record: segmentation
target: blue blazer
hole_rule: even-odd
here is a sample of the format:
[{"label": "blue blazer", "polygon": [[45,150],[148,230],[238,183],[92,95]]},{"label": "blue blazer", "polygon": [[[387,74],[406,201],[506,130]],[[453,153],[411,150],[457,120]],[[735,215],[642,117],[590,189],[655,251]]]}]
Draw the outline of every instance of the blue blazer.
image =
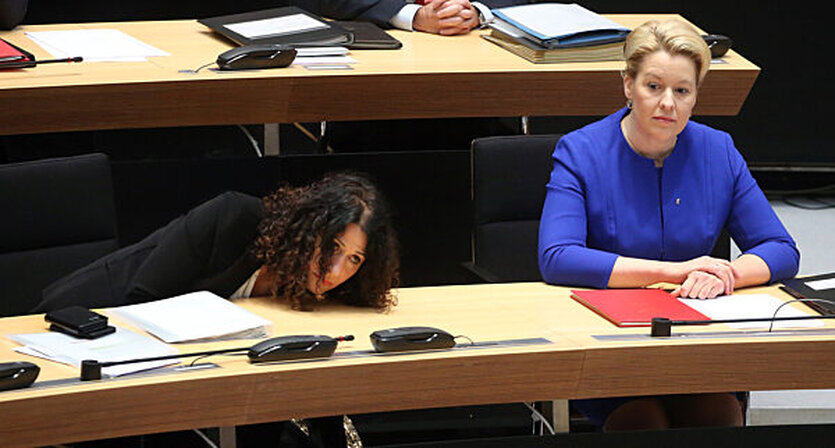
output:
[{"label": "blue blazer", "polygon": [[709,254],[722,230],[726,229],[742,252],[756,255],[763,259],[770,269],[772,282],[794,277],[798,268],[799,254],[794,241],[781,223],[750,173],[744,160],[728,134],[691,121],[679,135],[676,146],[661,168],[655,167],[653,161],[637,154],[629,147],[620,130],[620,121],[627,111],[623,109],[613,115],[564,136],[558,143],[553,155],[554,164],[541,217],[539,239],[539,266],[544,279],[547,283],[603,288],[607,286],[617,256],[659,260],[682,261]]}]

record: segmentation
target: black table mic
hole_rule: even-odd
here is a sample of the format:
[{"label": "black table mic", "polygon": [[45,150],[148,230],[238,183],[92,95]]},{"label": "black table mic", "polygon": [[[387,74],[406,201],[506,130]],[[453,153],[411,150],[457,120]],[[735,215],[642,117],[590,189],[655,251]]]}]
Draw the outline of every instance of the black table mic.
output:
[{"label": "black table mic", "polygon": [[103,362],[95,360],[82,360],[80,376],[81,381],[98,380],[102,378],[102,368],[118,365],[200,356],[204,356],[247,351],[250,362],[258,363],[321,357],[328,357],[332,355],[338,342],[355,340],[353,334],[334,338],[327,336],[306,336],[284,336],[267,339],[249,347],[242,347],[190,353],[182,353],[152,357]]},{"label": "black table mic", "polygon": [[787,317],[747,318],[709,320],[672,320],[668,318],[660,317],[656,317],[652,318],[650,335],[653,337],[667,337],[671,336],[671,327],[674,325],[678,326],[695,325],[704,325],[720,323],[737,323],[752,322],[802,320],[835,318],[835,314],[830,314],[826,315]]}]

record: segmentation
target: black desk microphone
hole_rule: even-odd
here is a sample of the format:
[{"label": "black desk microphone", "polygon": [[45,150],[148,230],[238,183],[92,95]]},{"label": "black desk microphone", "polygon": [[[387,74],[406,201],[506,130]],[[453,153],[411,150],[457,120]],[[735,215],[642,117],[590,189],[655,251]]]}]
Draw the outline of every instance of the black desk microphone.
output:
[{"label": "black desk microphone", "polygon": [[744,318],[732,319],[710,320],[672,320],[667,318],[659,317],[652,318],[651,323],[651,337],[667,337],[671,336],[671,326],[703,325],[725,323],[765,322],[786,321],[816,319],[820,319],[835,318],[835,314],[829,315],[807,316],[785,317],[759,318]]},{"label": "black desk microphone", "polygon": [[260,363],[301,359],[330,357],[334,352],[338,342],[355,340],[353,335],[348,335],[335,338],[327,336],[315,335],[303,335],[299,336],[284,336],[267,339],[252,346],[190,353],[183,353],[153,357],[104,362],[100,362],[96,360],[82,360],[80,378],[83,381],[102,379],[102,368],[118,365],[173,359],[185,357],[200,357],[212,355],[247,351],[250,363]]}]

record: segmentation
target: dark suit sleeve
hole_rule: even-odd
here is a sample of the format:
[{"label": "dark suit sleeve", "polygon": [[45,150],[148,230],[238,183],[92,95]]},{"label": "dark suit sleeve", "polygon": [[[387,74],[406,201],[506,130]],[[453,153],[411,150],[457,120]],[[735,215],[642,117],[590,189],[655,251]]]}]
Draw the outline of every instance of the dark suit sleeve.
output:
[{"label": "dark suit sleeve", "polygon": [[0,0],[0,30],[8,30],[13,28],[22,21],[26,13],[28,4],[28,0]]},{"label": "dark suit sleeve", "polygon": [[407,4],[405,0],[291,0],[290,4],[299,7],[317,15],[338,20],[350,20],[371,22],[383,28],[392,28],[388,21]]},{"label": "dark suit sleeve", "polygon": [[257,199],[238,193],[229,192],[219,196],[193,209],[178,222],[167,230],[156,247],[137,270],[125,293],[129,304],[164,298],[191,292],[205,278],[214,276],[236,262],[243,252],[250,248],[257,231],[258,214],[253,212],[253,207],[261,203]]},{"label": "dark suit sleeve", "polygon": [[92,308],[117,306],[150,301],[195,291],[211,279],[237,263],[248,252],[257,233],[257,225],[260,220],[260,199],[231,191],[204,203],[137,243],[119,250],[55,282],[44,290],[42,301],[33,312],[44,312],[72,305],[78,305]]}]

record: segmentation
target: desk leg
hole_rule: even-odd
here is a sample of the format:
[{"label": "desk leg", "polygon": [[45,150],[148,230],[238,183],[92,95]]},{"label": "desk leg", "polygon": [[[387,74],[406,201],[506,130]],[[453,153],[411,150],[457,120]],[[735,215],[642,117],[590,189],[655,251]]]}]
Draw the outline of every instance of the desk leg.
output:
[{"label": "desk leg", "polygon": [[276,156],[280,154],[280,148],[279,123],[264,123],[264,156]]},{"label": "desk leg", "polygon": [[219,448],[236,448],[236,426],[227,426],[218,428],[219,434]]},{"label": "desk leg", "polygon": [[552,401],[540,402],[543,416],[549,421],[555,433],[568,433],[569,431],[570,414],[568,400],[554,400]]}]

